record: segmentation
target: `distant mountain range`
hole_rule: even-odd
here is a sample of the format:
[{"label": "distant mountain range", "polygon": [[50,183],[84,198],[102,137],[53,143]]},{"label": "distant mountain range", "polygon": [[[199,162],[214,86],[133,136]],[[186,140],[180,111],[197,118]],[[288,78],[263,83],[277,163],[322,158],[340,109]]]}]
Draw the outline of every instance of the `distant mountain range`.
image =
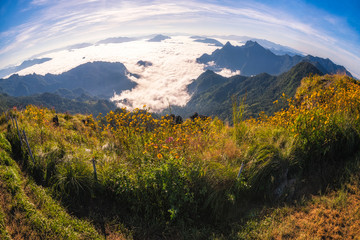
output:
[{"label": "distant mountain range", "polygon": [[211,55],[205,54],[198,58],[196,62],[207,64],[207,69],[218,71],[225,67],[234,71],[240,70],[241,75],[249,76],[262,73],[266,73],[274,75],[278,75],[289,70],[298,63],[304,61],[309,62],[316,66],[322,73],[326,74],[345,73],[350,76],[352,75],[342,66],[334,64],[331,60],[310,56],[312,55],[303,56],[297,55],[293,56],[287,55],[277,55],[268,49],[266,49],[256,42],[254,41],[247,41],[245,45],[241,46],[232,46],[229,41],[220,49],[215,50]]},{"label": "distant mountain range", "polygon": [[295,49],[285,46],[269,41],[265,39],[261,39],[255,38],[246,37],[242,39],[244,39],[244,42],[251,41],[255,41],[261,45],[263,47],[270,50],[272,52],[277,55],[287,55],[294,56],[296,55],[303,56],[303,53]]},{"label": "distant mountain range", "polygon": [[67,112],[71,114],[75,114],[79,113],[84,114],[92,114],[96,116],[100,113],[105,114],[112,110],[116,110],[116,106],[114,103],[107,100],[99,99],[86,100],[78,99],[70,99],[59,95],[55,93],[47,93],[37,94],[29,96],[15,97],[2,93],[0,96],[0,112],[7,111],[9,108],[16,107],[19,109],[23,109],[30,104],[45,107],[50,109],[54,108],[58,112]]},{"label": "distant mountain range", "polygon": [[0,87],[4,93],[14,96],[27,96],[40,93],[50,92],[54,92],[61,88],[71,90],[82,88],[90,94],[98,97],[107,99],[113,96],[114,92],[119,93],[125,90],[132,89],[137,85],[127,77],[132,74],[128,72],[126,68],[122,63],[98,62],[92,62],[83,64],[67,72],[58,75],[50,74],[42,75],[34,74],[22,76],[15,74],[6,79],[0,79]]},{"label": "distant mountain range", "polygon": [[130,74],[122,63],[94,62],[81,65],[69,71],[59,75],[47,74],[45,76],[34,74],[24,76],[14,75],[6,79],[0,79],[0,113],[15,106],[19,108],[24,108],[30,104],[50,108],[55,108],[57,112],[68,112],[74,114],[78,113],[87,114],[92,114],[96,116],[100,113],[106,114],[108,111],[116,109],[116,105],[112,102],[103,98],[108,98],[112,96],[115,91],[120,92],[123,90],[134,88],[136,84],[128,79],[126,75]]},{"label": "distant mountain range", "polygon": [[223,45],[222,43],[215,39],[205,37],[195,36],[190,37],[196,40],[193,41],[197,42],[206,43],[210,45],[222,47]]},{"label": "distant mountain range", "polygon": [[[222,39],[226,39],[239,42],[240,43],[244,43],[250,40],[251,41],[255,41],[261,45],[263,47],[270,50],[272,52],[277,55],[286,55],[294,56],[296,55],[303,56],[303,53],[295,49],[285,46],[269,41],[265,39],[261,39],[244,36],[235,36],[231,35],[233,36],[213,36],[216,38]],[[193,36],[189,37],[196,40],[193,41],[207,43],[210,45],[221,47],[225,45],[213,38],[204,36]]]},{"label": "distant mountain range", "polygon": [[117,43],[121,43],[128,42],[136,40],[136,38],[122,37],[111,37],[113,38],[109,38],[102,40],[99,41],[95,44],[102,44]]},{"label": "distant mountain range", "polygon": [[27,60],[21,63],[20,65],[3,69],[0,70],[0,78],[2,78],[17,72],[29,67],[33,66],[34,65],[43,63],[51,60],[51,58],[39,58],[41,59],[37,59]]},{"label": "distant mountain range", "polygon": [[240,43],[244,43],[244,44],[248,41],[255,41],[265,48],[271,50],[274,54],[279,55],[286,55],[286,54],[291,56],[298,55],[303,56],[303,53],[293,48],[279,44],[269,41],[265,39],[262,39],[246,36],[229,35],[225,36],[217,35],[212,37],[216,38],[225,39],[226,39],[230,41],[236,41]]},{"label": "distant mountain range", "polygon": [[71,51],[71,50],[84,48],[94,45],[90,43],[80,43],[78,44],[71,45],[66,47],[66,49]]},{"label": "distant mountain range", "polygon": [[160,35],[157,35],[152,38],[147,41],[149,42],[160,42],[167,39],[171,39],[171,37],[159,34]]},{"label": "distant mountain range", "polygon": [[312,64],[308,62],[300,62],[289,71],[278,76],[274,76],[264,73],[251,77],[237,75],[229,78],[224,77],[217,74],[210,70],[208,70],[202,74],[192,83],[188,87],[188,91],[193,95],[185,107],[174,107],[173,112],[182,116],[187,117],[195,112],[209,116],[217,116],[221,119],[232,122],[232,101],[233,97],[238,100],[245,98],[245,116],[248,117],[250,116],[257,117],[259,113],[263,111],[267,114],[271,114],[280,109],[286,106],[286,101],[281,101],[277,104],[272,104],[276,100],[280,100],[283,93],[288,97],[294,96],[297,88],[300,84],[302,78],[306,77],[311,74],[315,74],[322,75],[323,73]]}]

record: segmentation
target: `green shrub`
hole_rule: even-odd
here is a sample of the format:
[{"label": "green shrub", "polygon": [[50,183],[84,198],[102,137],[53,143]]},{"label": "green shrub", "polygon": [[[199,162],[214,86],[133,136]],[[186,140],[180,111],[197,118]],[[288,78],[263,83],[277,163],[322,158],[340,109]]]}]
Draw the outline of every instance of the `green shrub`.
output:
[{"label": "green shrub", "polygon": [[72,159],[61,163],[57,168],[57,172],[52,181],[54,181],[53,188],[58,196],[63,199],[67,202],[72,204],[75,206],[80,206],[85,205],[91,200],[94,183],[93,173],[87,164],[83,161],[79,159]]}]

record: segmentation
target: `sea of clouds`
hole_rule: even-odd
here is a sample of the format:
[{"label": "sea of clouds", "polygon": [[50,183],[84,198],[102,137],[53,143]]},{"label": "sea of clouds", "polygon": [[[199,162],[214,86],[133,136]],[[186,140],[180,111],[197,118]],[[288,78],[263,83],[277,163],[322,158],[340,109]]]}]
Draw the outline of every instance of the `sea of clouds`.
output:
[{"label": "sea of clouds", "polygon": [[[129,42],[93,45],[78,49],[64,50],[43,55],[40,57],[49,57],[53,60],[30,67],[18,72],[19,75],[23,75],[35,73],[43,75],[47,73],[58,74],[69,70],[87,62],[100,61],[115,62],[119,62],[123,63],[130,73],[140,75],[139,79],[128,75],[130,79],[138,84],[134,89],[121,92],[122,93],[115,93],[111,100],[116,102],[119,107],[127,107],[128,109],[141,108],[145,105],[153,111],[160,111],[170,106],[184,106],[191,97],[186,90],[188,85],[202,73],[204,72],[204,65],[196,62],[196,58],[200,57],[204,52],[210,54],[219,47],[212,46],[204,43],[196,42],[192,38],[185,36],[175,36],[160,42],[149,42],[145,39],[137,40]],[[222,69],[219,74],[228,77],[240,73],[239,71],[233,72],[227,69]],[[151,62],[151,66],[144,67],[137,64],[139,60]],[[225,43],[225,40],[217,39],[221,41]]]}]

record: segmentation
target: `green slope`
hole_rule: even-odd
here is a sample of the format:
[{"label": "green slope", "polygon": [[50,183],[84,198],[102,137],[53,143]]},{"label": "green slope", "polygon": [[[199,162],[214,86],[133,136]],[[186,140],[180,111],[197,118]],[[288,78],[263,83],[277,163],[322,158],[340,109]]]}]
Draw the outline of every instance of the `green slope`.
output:
[{"label": "green slope", "polygon": [[0,238],[3,239],[103,239],[89,222],[83,220],[79,220],[71,216],[55,201],[51,198],[43,188],[37,185],[23,174],[17,164],[11,157],[11,146],[2,133],[0,133]]},{"label": "green slope", "polygon": [[[311,74],[323,75],[318,69],[311,64],[306,62],[301,62],[289,71],[278,76],[274,76],[264,73],[251,77],[239,76],[235,76],[228,78],[223,77],[211,71],[207,71],[201,75],[188,87],[189,91],[192,95],[191,99],[184,108],[174,108],[174,112],[187,116],[194,112],[198,112],[205,115],[213,116],[217,116],[221,119],[231,122],[232,112],[232,100],[234,96],[237,100],[245,98],[245,115],[255,117],[262,111],[267,114],[271,114],[287,105],[286,100],[281,101],[281,97],[283,93],[288,97],[293,97],[298,86],[300,86],[301,79]],[[277,105],[272,104],[276,100],[280,100]]]}]

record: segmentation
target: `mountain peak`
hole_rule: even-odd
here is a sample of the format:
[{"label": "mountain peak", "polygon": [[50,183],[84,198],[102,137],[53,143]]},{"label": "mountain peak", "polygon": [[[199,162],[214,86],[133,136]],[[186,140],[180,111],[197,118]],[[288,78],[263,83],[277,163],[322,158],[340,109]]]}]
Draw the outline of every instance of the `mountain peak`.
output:
[{"label": "mountain peak", "polygon": [[250,40],[246,42],[244,46],[247,47],[255,47],[260,46],[256,41],[252,41]]},{"label": "mountain peak", "polygon": [[224,49],[226,47],[233,47],[233,46],[228,40],[224,46],[223,45]]},{"label": "mountain peak", "polygon": [[352,75],[343,67],[335,64],[328,59],[310,56],[301,56],[297,55],[293,56],[285,55],[276,55],[270,50],[265,48],[256,41],[252,40],[248,40],[243,46],[232,46],[228,41],[222,49],[216,49],[211,55],[205,54],[198,58],[197,62],[213,66],[213,64],[217,68],[226,68],[233,71],[240,70],[242,75],[249,76],[265,72],[272,75],[278,75],[289,70],[298,63],[302,61],[306,61],[311,63],[324,74],[330,73],[329,74],[341,72],[345,73],[350,76]]},{"label": "mountain peak", "polygon": [[167,39],[171,39],[171,37],[160,34],[157,35],[152,38],[147,41],[149,42],[160,42]]}]

